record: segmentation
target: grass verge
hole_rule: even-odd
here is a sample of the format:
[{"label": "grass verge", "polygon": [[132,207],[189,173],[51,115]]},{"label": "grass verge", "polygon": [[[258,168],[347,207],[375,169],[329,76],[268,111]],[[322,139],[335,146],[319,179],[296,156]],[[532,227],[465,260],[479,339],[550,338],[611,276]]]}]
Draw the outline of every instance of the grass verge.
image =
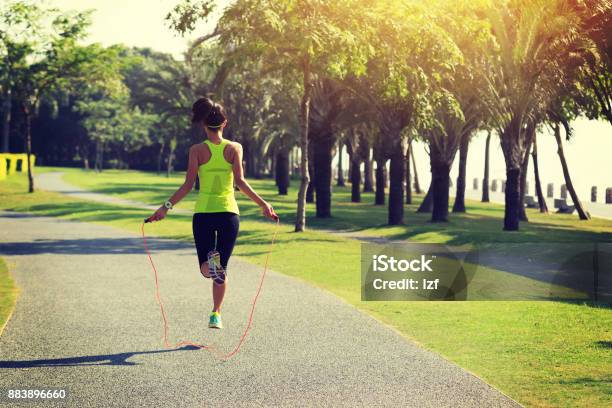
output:
[{"label": "grass verge", "polygon": [[1,335],[13,311],[18,293],[18,290],[13,279],[10,274],[8,267],[4,259],[0,258],[0,335]]}]

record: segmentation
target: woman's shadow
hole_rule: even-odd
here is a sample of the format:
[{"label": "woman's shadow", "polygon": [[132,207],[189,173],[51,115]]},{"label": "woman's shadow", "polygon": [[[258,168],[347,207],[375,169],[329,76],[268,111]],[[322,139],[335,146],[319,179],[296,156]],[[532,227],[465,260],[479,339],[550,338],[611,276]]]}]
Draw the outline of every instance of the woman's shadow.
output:
[{"label": "woman's shadow", "polygon": [[133,356],[138,355],[165,353],[170,352],[200,350],[194,346],[186,346],[178,349],[155,350],[151,351],[129,352],[124,353],[89,356],[60,358],[56,359],[47,359],[15,361],[4,361],[0,360],[0,369],[17,368],[55,367],[66,366],[87,366],[110,365],[127,366],[140,365],[127,360]]}]

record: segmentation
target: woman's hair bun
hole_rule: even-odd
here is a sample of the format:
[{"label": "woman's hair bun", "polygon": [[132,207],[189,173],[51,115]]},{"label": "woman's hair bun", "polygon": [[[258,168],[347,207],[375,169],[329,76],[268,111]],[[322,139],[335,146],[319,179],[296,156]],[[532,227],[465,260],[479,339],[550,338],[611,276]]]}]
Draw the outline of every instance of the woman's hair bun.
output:
[{"label": "woman's hair bun", "polygon": [[193,116],[192,117],[192,123],[203,122],[207,118],[210,113],[214,103],[210,98],[205,97],[199,99],[193,104],[192,109]]},{"label": "woman's hair bun", "polygon": [[224,109],[221,105],[217,103],[213,103],[207,116],[204,121],[205,126],[212,129],[220,128],[227,119],[226,114]]}]

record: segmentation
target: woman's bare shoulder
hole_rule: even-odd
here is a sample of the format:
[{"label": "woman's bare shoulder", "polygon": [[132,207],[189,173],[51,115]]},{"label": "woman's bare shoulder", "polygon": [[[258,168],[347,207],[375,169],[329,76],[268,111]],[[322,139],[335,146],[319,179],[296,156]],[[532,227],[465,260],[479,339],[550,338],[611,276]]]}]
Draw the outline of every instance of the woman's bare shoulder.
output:
[{"label": "woman's bare shoulder", "polygon": [[239,142],[233,141],[229,141],[229,145],[232,149],[236,151],[240,151],[242,150],[242,146]]},{"label": "woman's bare shoulder", "polygon": [[235,154],[237,154],[242,153],[243,149],[241,144],[238,142],[233,141],[229,141],[227,148],[228,153],[230,153],[232,159]]},{"label": "woman's bare shoulder", "polygon": [[196,152],[208,150],[208,147],[203,143],[198,143],[192,145],[189,150],[190,151]]}]

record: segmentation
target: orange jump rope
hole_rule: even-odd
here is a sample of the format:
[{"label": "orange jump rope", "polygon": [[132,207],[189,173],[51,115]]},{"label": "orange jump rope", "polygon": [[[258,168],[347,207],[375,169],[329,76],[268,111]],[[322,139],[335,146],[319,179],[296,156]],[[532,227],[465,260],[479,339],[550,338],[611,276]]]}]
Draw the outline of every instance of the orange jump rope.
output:
[{"label": "orange jump rope", "polygon": [[257,302],[262,289],[265,278],[268,271],[269,263],[269,259],[277,234],[280,221],[278,217],[275,217],[276,224],[272,238],[266,256],[264,266],[255,295],[251,303],[251,307],[246,326],[236,345],[232,351],[226,354],[222,353],[213,346],[200,344],[189,341],[182,341],[172,345],[168,340],[169,325],[161,297],[158,279],[158,273],[148,248],[144,230],[145,225],[148,221],[148,219],[142,223],[141,229],[144,247],[151,265],[154,272],[155,286],[155,294],[157,302],[159,306],[163,323],[163,335],[164,347],[168,349],[174,349],[185,346],[192,346],[201,349],[205,349],[215,354],[223,360],[227,360],[238,353],[247,336],[252,324]]}]

